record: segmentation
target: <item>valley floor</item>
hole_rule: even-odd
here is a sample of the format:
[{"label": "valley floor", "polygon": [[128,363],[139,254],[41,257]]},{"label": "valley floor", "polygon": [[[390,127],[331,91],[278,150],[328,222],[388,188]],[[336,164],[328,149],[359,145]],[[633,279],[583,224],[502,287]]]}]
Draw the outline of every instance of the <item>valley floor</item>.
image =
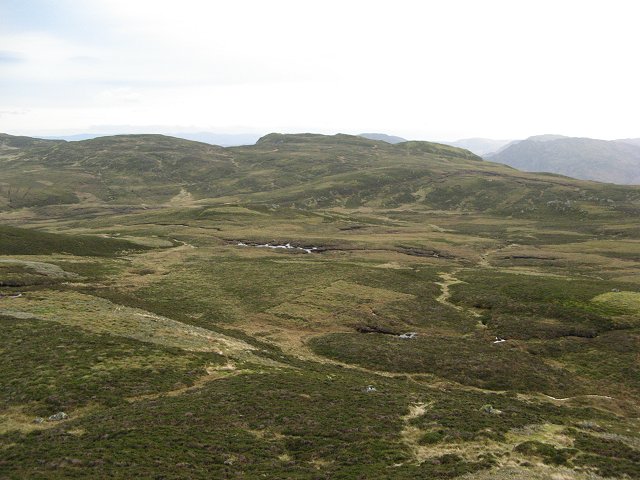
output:
[{"label": "valley floor", "polygon": [[[0,213],[0,222],[20,228],[0,233],[0,350],[0,478],[362,478],[563,479],[640,478],[640,243],[633,218],[601,229],[577,221],[538,221],[414,209],[342,209],[308,210],[259,205],[204,204],[183,195],[168,205],[146,208],[95,207],[90,216],[75,207]],[[27,231],[28,249],[6,239]],[[268,243],[292,248],[257,248]]]}]

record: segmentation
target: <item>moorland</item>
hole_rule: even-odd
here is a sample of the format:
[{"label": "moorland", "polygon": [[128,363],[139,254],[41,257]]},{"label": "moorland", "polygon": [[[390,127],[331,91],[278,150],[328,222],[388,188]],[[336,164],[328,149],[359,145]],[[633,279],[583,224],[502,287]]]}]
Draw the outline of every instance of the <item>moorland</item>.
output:
[{"label": "moorland", "polygon": [[347,135],[269,134],[251,146],[225,148],[159,135],[118,136],[71,142],[0,135],[0,478],[364,478],[561,479],[640,478],[640,187],[598,183],[549,174],[526,173],[482,159],[463,149],[426,142],[388,143]]}]

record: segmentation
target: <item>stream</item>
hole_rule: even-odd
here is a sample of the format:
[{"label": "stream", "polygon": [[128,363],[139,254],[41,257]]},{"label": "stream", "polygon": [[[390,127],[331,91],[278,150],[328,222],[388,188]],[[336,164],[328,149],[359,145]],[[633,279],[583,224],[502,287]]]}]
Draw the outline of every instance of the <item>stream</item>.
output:
[{"label": "stream", "polygon": [[277,249],[298,250],[303,251],[306,253],[311,253],[319,251],[318,247],[303,247],[293,246],[289,243],[283,244],[272,244],[268,243],[264,244],[249,244],[242,242],[238,242],[237,246],[245,247],[264,248]]}]

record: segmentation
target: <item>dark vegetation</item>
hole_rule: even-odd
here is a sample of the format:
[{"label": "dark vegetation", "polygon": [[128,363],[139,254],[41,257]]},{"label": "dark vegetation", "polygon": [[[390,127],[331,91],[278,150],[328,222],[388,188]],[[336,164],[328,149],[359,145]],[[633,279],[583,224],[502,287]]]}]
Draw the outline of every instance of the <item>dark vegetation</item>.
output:
[{"label": "dark vegetation", "polygon": [[556,279],[545,277],[535,277],[494,272],[490,277],[480,272],[467,272],[460,277],[467,283],[462,286],[453,286],[453,301],[484,311],[486,316],[485,324],[494,332],[506,338],[516,338],[521,339],[538,338],[549,339],[572,336],[592,338],[603,332],[622,327],[613,320],[615,316],[624,313],[623,309],[611,307],[591,302],[593,297],[610,290],[610,282],[588,279]]},{"label": "dark vegetation", "polygon": [[349,363],[354,363],[375,370],[412,373],[429,373],[465,384],[495,390],[530,391],[542,392],[555,396],[565,396],[579,394],[583,389],[579,382],[564,370],[548,366],[539,358],[515,346],[493,344],[489,338],[471,338],[437,335],[424,335],[412,340],[399,339],[384,335],[332,334],[312,340],[311,345],[317,353]]},{"label": "dark vegetation", "polygon": [[[239,376],[213,382],[196,392],[155,400],[145,400],[112,408],[106,413],[94,413],[61,427],[26,434],[12,433],[8,439],[22,443],[22,448],[11,447],[4,453],[4,466],[13,465],[16,475],[28,472],[35,475],[96,478],[153,477],[160,471],[165,478],[257,477],[264,475],[285,478],[451,478],[461,474],[491,467],[491,460],[469,462],[458,456],[440,457],[418,466],[409,464],[388,469],[390,464],[408,460],[407,452],[396,439],[401,423],[396,412],[404,408],[406,397],[405,389],[387,382],[378,385],[383,393],[372,395],[362,393],[362,377],[346,372],[329,374],[326,370],[294,375],[281,373]],[[71,434],[67,431],[85,429],[84,434]],[[57,444],[55,452],[49,447]]]},{"label": "dark vegetation", "polygon": [[112,256],[120,254],[144,251],[149,248],[123,240],[88,236],[57,234],[28,229],[5,226],[0,226],[0,255],[47,255],[55,253],[63,253],[80,256]]},{"label": "dark vegetation", "polygon": [[114,406],[125,402],[125,398],[160,392],[190,385],[196,379],[204,374],[204,365],[222,363],[222,358],[214,354],[186,354],[181,350],[160,347],[120,337],[86,333],[73,328],[33,319],[18,319],[1,316],[0,340],[4,348],[3,367],[0,371],[0,380],[3,386],[0,399],[3,408],[26,404],[33,415],[48,416],[59,411],[70,411],[91,403]]}]

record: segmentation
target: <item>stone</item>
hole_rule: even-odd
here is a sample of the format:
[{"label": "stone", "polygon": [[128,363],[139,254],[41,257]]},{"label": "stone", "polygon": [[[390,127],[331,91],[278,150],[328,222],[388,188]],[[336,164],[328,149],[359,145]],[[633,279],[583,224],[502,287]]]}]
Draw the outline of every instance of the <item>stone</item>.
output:
[{"label": "stone", "polygon": [[64,412],[60,411],[62,412],[58,412],[48,417],[48,421],[60,421],[68,418],[68,415]]},{"label": "stone", "polygon": [[488,404],[486,404],[482,406],[480,410],[484,413],[496,415],[499,415],[503,413],[501,410],[495,409],[492,405]]},{"label": "stone", "polygon": [[417,337],[418,336],[417,332],[405,332],[407,333],[400,334],[398,337],[402,339],[413,339]]}]

